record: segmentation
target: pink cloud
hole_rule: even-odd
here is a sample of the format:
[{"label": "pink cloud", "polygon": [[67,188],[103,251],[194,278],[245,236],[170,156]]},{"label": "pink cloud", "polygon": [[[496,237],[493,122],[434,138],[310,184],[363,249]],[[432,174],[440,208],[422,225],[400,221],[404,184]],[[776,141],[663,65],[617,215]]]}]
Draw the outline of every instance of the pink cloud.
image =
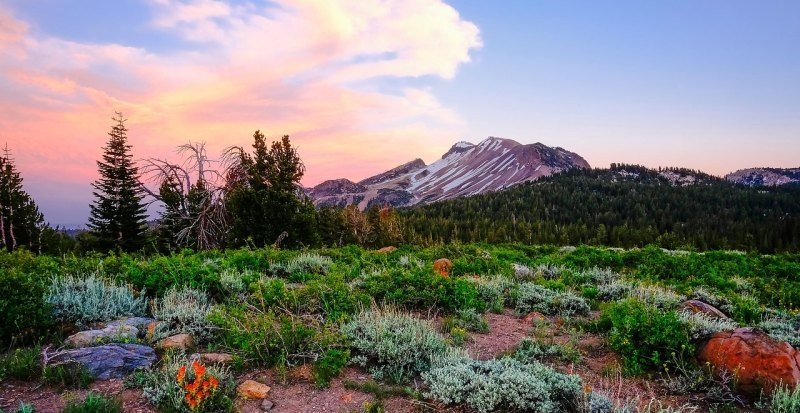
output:
[{"label": "pink cloud", "polygon": [[449,79],[481,44],[479,30],[441,0],[406,0],[276,1],[274,6],[235,5],[213,0],[150,0],[155,16],[151,28],[182,39],[189,45],[182,51],[166,54],[120,44],[87,44],[59,38],[29,29],[29,25],[0,8],[0,141],[9,141],[29,182],[69,181],[88,184],[95,177],[95,162],[110,125],[109,116],[118,109],[129,119],[130,137],[137,157],[168,156],[176,145],[192,140],[207,140],[212,153],[232,144],[247,145],[254,129],[260,129],[271,136],[292,135],[308,167],[306,185],[341,176],[360,178],[419,156],[434,157],[465,132],[462,120],[425,89],[410,88],[394,94],[377,92],[363,85],[374,79],[431,76]]}]

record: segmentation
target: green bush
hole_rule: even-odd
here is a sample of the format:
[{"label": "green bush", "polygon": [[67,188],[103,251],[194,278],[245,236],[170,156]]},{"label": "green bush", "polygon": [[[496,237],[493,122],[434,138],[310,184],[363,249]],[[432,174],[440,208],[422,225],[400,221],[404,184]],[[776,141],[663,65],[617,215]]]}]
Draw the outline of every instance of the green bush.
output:
[{"label": "green bush", "polygon": [[680,319],[674,311],[665,311],[651,306],[637,299],[627,299],[612,304],[603,310],[602,317],[602,322],[610,327],[608,340],[609,344],[623,359],[623,367],[626,373],[634,375],[643,373],[647,368],[655,367],[659,368],[675,359],[690,359],[694,351],[694,346],[689,342],[688,328]]},{"label": "green bush", "polygon": [[444,405],[464,404],[482,413],[497,411],[527,411],[545,413],[553,413],[574,410],[582,395],[582,385],[579,376],[561,374],[551,368],[539,363],[526,364],[512,358],[496,359],[481,361],[464,358],[434,368],[422,375],[428,389],[426,396]]},{"label": "green bush", "polygon": [[460,328],[468,331],[484,333],[489,332],[489,326],[485,317],[472,308],[457,310],[456,313],[452,316],[445,317],[442,324],[442,329],[445,331],[449,331],[455,328]]},{"label": "green bush", "polygon": [[521,341],[516,350],[513,357],[518,360],[525,363],[540,362],[556,360],[561,360],[573,363],[579,361],[581,356],[579,350],[571,344],[565,344],[547,343],[540,341],[526,338]]},{"label": "green bush", "polygon": [[[133,387],[140,387],[145,398],[162,412],[179,413],[193,413],[200,412],[217,413],[233,411],[233,399],[235,395],[236,384],[228,369],[215,366],[202,366],[205,370],[204,374],[200,379],[204,381],[211,377],[215,378],[219,386],[198,406],[192,409],[187,403],[185,385],[196,379],[198,375],[193,363],[184,357],[165,358],[160,369],[139,372],[132,376],[126,381],[126,385]],[[180,370],[184,370],[183,383],[178,381]]]},{"label": "green bush", "polygon": [[189,288],[172,288],[159,300],[155,300],[152,311],[153,317],[162,322],[157,324],[153,335],[154,340],[181,333],[191,334],[197,341],[206,341],[211,339],[213,326],[208,317],[212,309],[209,297],[202,291]]},{"label": "green bush", "polygon": [[216,308],[209,318],[219,330],[218,344],[238,352],[248,361],[257,365],[270,367],[279,364],[293,365],[316,359],[328,348],[340,344],[341,338],[329,324],[323,324],[313,318],[304,319],[286,314],[277,314],[271,311],[262,312],[249,309],[243,306],[226,306]]},{"label": "green bush", "polygon": [[410,268],[394,267],[373,272],[365,275],[361,283],[365,291],[379,302],[407,307],[426,308],[437,306],[452,311],[465,308],[473,308],[482,312],[486,307],[486,303],[479,298],[479,294],[474,282],[464,278],[443,277],[435,273],[428,268]]},{"label": "green bush", "polygon": [[519,314],[525,314],[534,311],[547,315],[562,315],[566,316],[579,315],[585,315],[589,313],[590,307],[586,300],[569,292],[560,292],[529,282],[520,283],[516,292],[516,309]]},{"label": "green bush", "polygon": [[[21,345],[33,343],[50,334],[54,321],[52,317],[52,309],[44,298],[47,290],[48,277],[24,272],[22,268],[0,268],[0,346]],[[10,257],[16,255],[5,254]]]},{"label": "green bush", "polygon": [[10,352],[0,358],[0,379],[5,378],[12,378],[20,380],[32,380],[36,379],[40,376],[42,371],[41,354],[41,348],[36,347],[30,348],[19,348]]},{"label": "green bush", "polygon": [[769,404],[769,413],[795,413],[800,412],[800,387],[793,389],[785,387],[780,387],[773,392]]},{"label": "green bush", "polygon": [[312,373],[315,383],[318,388],[324,388],[329,386],[332,379],[340,374],[345,365],[350,361],[350,352],[347,350],[331,348],[325,351],[314,363],[312,367]]},{"label": "green bush", "polygon": [[61,413],[122,413],[123,409],[121,401],[112,397],[104,396],[90,391],[82,401],[70,401]]},{"label": "green bush", "polygon": [[67,276],[54,278],[48,290],[46,300],[52,306],[55,319],[59,321],[74,323],[80,326],[85,326],[93,322],[109,321],[126,316],[145,316],[147,307],[147,300],[143,295],[137,297],[136,293],[127,286],[113,280],[105,278],[96,273],[80,276]]},{"label": "green bush", "polygon": [[94,378],[85,366],[79,363],[64,363],[66,364],[51,365],[45,366],[42,372],[42,381],[47,384],[53,386],[73,388],[87,388],[93,382]]},{"label": "green bush", "polygon": [[445,356],[451,351],[444,338],[437,333],[429,321],[421,320],[391,308],[374,308],[368,311],[363,311],[342,326],[341,331],[350,342],[355,354],[353,361],[365,367],[369,367],[371,373],[378,379],[386,378],[398,383],[403,382],[429,369],[436,358]]}]

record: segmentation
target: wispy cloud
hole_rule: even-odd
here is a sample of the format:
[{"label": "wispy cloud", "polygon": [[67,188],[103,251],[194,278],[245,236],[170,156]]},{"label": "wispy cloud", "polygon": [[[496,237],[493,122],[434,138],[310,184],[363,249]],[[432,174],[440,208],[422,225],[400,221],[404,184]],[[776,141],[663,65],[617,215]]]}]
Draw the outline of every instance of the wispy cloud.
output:
[{"label": "wispy cloud", "polygon": [[112,110],[122,110],[130,120],[131,138],[138,156],[164,156],[176,145],[190,140],[206,140],[215,150],[231,144],[247,144],[252,131],[258,128],[273,136],[291,133],[308,165],[308,183],[342,175],[358,177],[404,161],[396,156],[410,151],[430,157],[463,132],[463,123],[457,114],[442,105],[430,91],[422,87],[378,88],[373,84],[401,77],[450,79],[481,44],[479,29],[442,0],[280,0],[269,3],[231,3],[213,0],[148,0],[142,6],[150,8],[154,16],[149,29],[179,39],[184,48],[167,54],[123,44],[91,44],[55,37],[15,17],[11,10],[0,10],[0,139],[14,148],[30,182],[66,182],[88,186],[95,173],[94,161],[104,141]]}]

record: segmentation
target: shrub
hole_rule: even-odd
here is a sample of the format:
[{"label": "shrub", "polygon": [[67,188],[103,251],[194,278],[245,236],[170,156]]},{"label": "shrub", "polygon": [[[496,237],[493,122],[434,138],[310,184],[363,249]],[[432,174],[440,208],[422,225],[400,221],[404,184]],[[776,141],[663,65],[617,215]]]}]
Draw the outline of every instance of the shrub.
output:
[{"label": "shrub", "polygon": [[343,368],[350,361],[350,354],[348,350],[336,349],[328,349],[322,355],[312,366],[312,373],[315,383],[318,388],[328,387],[332,379],[340,374]]},{"label": "shrub", "polygon": [[509,358],[480,361],[465,358],[436,367],[422,376],[429,388],[426,396],[446,405],[465,404],[479,412],[502,411],[532,411],[544,413],[559,412],[572,409],[576,404],[582,392],[581,379],[577,376],[561,374],[551,368],[539,363],[528,364]]},{"label": "shrub", "polygon": [[[14,413],[36,413],[36,410],[34,406],[30,404],[22,402],[20,402],[20,403],[16,410],[14,410]],[[1,408],[0,413],[4,412]]]},{"label": "shrub", "polygon": [[769,403],[769,413],[793,413],[800,412],[800,387],[793,389],[782,386],[774,391],[771,399]]},{"label": "shrub", "polygon": [[480,299],[478,291],[474,283],[467,279],[453,276],[446,278],[433,273],[430,268],[414,269],[399,268],[395,267],[364,274],[361,281],[361,285],[366,292],[379,302],[401,306],[424,308],[438,306],[453,311],[463,308],[485,309],[486,303]]},{"label": "shrub", "polygon": [[[30,344],[49,334],[53,323],[51,307],[44,298],[47,290],[47,278],[42,276],[28,274],[17,268],[0,268],[0,346],[7,347],[11,345]],[[6,255],[11,257],[16,255]]]},{"label": "shrub", "polygon": [[330,257],[324,256],[314,253],[304,252],[290,260],[284,267],[286,271],[292,276],[299,274],[306,273],[323,275],[327,275],[333,265],[333,261]]},{"label": "shrub", "polygon": [[688,335],[691,340],[696,342],[708,337],[718,332],[735,329],[739,326],[735,321],[728,319],[722,319],[702,313],[693,313],[689,311],[682,311],[677,313],[680,321],[685,324],[688,330]]},{"label": "shrub", "polygon": [[163,411],[174,412],[228,412],[233,410],[233,398],[235,390],[235,382],[227,369],[214,366],[206,366],[196,361],[190,362],[184,357],[172,359],[166,359],[161,369],[142,372],[138,373],[135,382],[129,380],[127,384],[133,384],[141,387],[144,395],[149,402]]},{"label": "shrub", "polygon": [[489,326],[485,317],[471,308],[456,311],[455,315],[453,316],[446,317],[443,322],[443,331],[449,331],[454,328],[460,328],[468,331],[486,333],[489,331]]},{"label": "shrub", "polygon": [[775,339],[788,342],[793,346],[797,347],[800,346],[800,331],[798,331],[797,321],[785,314],[773,314],[763,316],[761,322],[759,322],[757,326],[762,329]]},{"label": "shrub", "polygon": [[719,294],[704,287],[699,287],[694,291],[690,297],[692,299],[698,300],[709,304],[720,310],[727,315],[731,315],[734,311],[733,303],[727,298]]},{"label": "shrub", "polygon": [[187,288],[172,288],[159,300],[154,300],[153,311],[153,317],[160,321],[157,325],[152,337],[156,339],[180,333],[191,334],[197,341],[203,341],[211,338],[212,324],[208,319],[212,306],[208,297],[203,291]]},{"label": "shrub", "polygon": [[322,278],[310,281],[302,288],[296,289],[296,299],[300,312],[307,314],[319,314],[324,315],[326,319],[334,321],[342,320],[365,306],[369,304],[370,297],[362,292],[355,289],[343,281],[341,276],[330,275]]},{"label": "shrub", "polygon": [[106,279],[96,273],[83,276],[73,276],[57,277],[53,279],[47,293],[46,300],[53,308],[55,320],[74,323],[80,326],[85,326],[93,322],[108,321],[127,316],[142,316],[146,314],[147,300],[143,294],[137,297],[134,291],[127,286],[110,279]]},{"label": "shrub", "polygon": [[231,297],[237,297],[242,295],[247,292],[247,284],[246,279],[251,279],[258,278],[250,271],[241,272],[231,269],[225,269],[220,274],[220,284],[223,290]]},{"label": "shrub", "polygon": [[588,314],[590,308],[586,300],[569,292],[558,292],[529,282],[519,284],[516,294],[516,309],[518,313],[523,314],[533,311],[548,315],[562,315],[567,316]]},{"label": "shrub", "polygon": [[688,329],[674,311],[665,311],[651,306],[638,299],[627,299],[612,304],[602,312],[603,322],[611,327],[608,341],[610,346],[622,356],[624,370],[629,374],[640,374],[647,368],[671,363],[674,358],[673,353],[682,359],[688,359],[695,349],[689,341]]},{"label": "shrub", "polygon": [[674,309],[678,304],[686,299],[686,297],[675,293],[671,291],[661,287],[653,285],[641,285],[632,289],[629,294],[632,298],[637,299],[658,308],[667,310]]},{"label": "shrub", "polygon": [[350,342],[353,349],[358,357],[353,360],[365,367],[369,366],[372,374],[378,379],[387,378],[397,382],[402,382],[430,369],[433,359],[447,354],[449,350],[444,338],[437,333],[429,321],[421,320],[391,308],[374,308],[368,311],[363,311],[342,326],[341,331]]},{"label": "shrub", "polygon": [[62,411],[62,413],[122,413],[123,409],[121,400],[91,392],[90,391],[82,401],[70,401]]},{"label": "shrub", "polygon": [[93,381],[95,379],[85,366],[79,363],[62,363],[64,364],[46,365],[42,371],[42,381],[47,384],[54,386],[76,388],[88,388]]},{"label": "shrub", "polygon": [[621,299],[629,293],[632,287],[630,284],[620,280],[614,280],[609,283],[597,285],[598,290],[597,299],[603,301],[612,301]]},{"label": "shrub", "polygon": [[498,275],[491,277],[483,277],[470,279],[476,286],[479,299],[487,304],[488,308],[493,312],[498,313],[502,313],[510,297],[510,291],[516,287],[516,283],[510,279],[503,276]]},{"label": "shrub", "polygon": [[563,345],[554,343],[545,343],[541,341],[526,338],[521,341],[514,354],[514,358],[524,363],[541,362],[555,360],[561,360],[571,362],[577,362],[581,358],[579,350],[570,344]]},{"label": "shrub", "polygon": [[219,342],[222,346],[238,351],[248,360],[256,364],[270,367],[280,363],[292,365],[315,359],[329,347],[339,345],[342,338],[332,330],[331,325],[321,323],[314,318],[304,319],[285,314],[277,315],[271,311],[262,312],[249,309],[242,306],[220,306],[210,315],[210,319],[220,331]]},{"label": "shrub", "polygon": [[613,403],[608,396],[599,392],[593,391],[588,394],[586,398],[586,407],[587,413],[615,413],[615,407]]},{"label": "shrub", "polygon": [[37,347],[31,348],[17,349],[3,356],[0,360],[0,379],[8,377],[14,378],[20,380],[32,380],[38,378],[42,371],[41,362],[41,348]]}]

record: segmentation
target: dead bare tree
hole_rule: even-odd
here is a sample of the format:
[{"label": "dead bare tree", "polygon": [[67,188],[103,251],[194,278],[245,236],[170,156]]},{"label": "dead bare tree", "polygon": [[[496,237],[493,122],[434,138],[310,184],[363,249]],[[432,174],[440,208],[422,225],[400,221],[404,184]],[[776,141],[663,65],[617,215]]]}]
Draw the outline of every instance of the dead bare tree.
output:
[{"label": "dead bare tree", "polygon": [[[200,249],[209,249],[221,247],[228,230],[228,215],[225,209],[224,195],[227,187],[226,178],[213,167],[217,162],[208,158],[204,142],[190,142],[178,147],[178,153],[182,158],[179,164],[162,159],[152,158],[145,160],[142,169],[143,175],[148,181],[156,184],[159,189],[155,191],[143,185],[144,190],[156,200],[164,203],[172,220],[179,223],[175,236],[175,242],[179,245],[190,246]],[[165,198],[165,192],[176,197]]]}]

